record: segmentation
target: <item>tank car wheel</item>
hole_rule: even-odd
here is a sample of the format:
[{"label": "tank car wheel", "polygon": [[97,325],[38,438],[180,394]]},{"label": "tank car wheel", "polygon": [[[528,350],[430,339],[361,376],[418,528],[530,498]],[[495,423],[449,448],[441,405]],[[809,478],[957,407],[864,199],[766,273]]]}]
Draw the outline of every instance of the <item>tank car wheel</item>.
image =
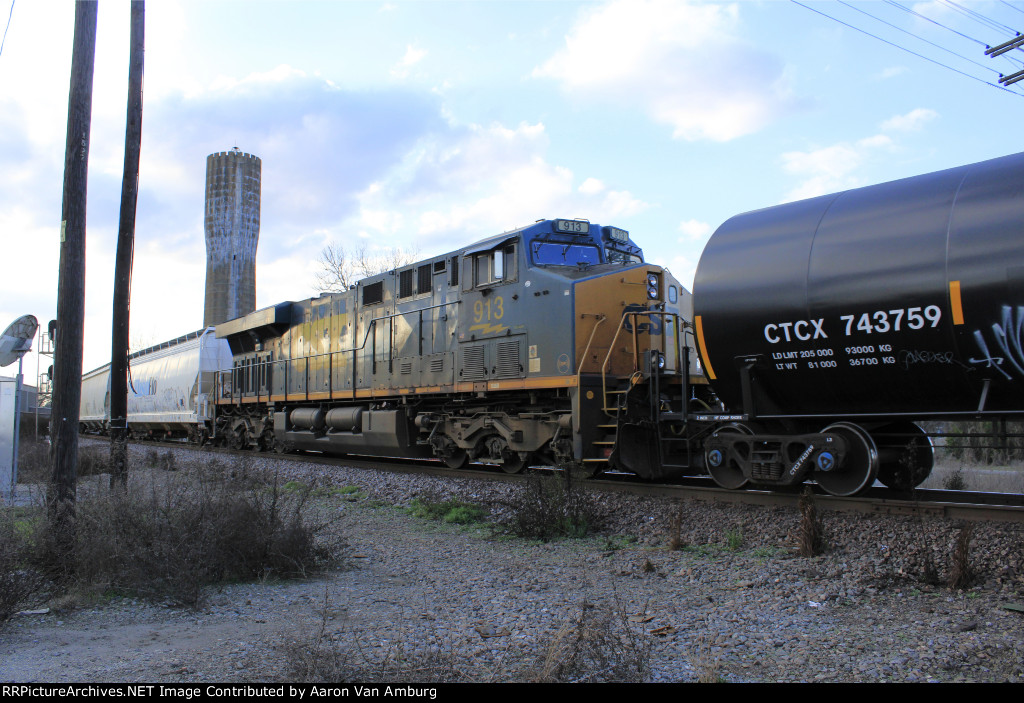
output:
[{"label": "tank car wheel", "polygon": [[898,491],[909,492],[925,481],[930,474],[934,464],[934,456],[932,442],[923,429],[914,423],[909,421],[889,424],[871,433],[879,451],[879,465],[878,480],[887,487]]},{"label": "tank car wheel", "polygon": [[811,476],[825,491],[834,496],[852,496],[871,486],[878,475],[879,467],[879,456],[877,448],[870,435],[862,428],[851,423],[839,422],[825,428],[821,432],[838,434],[844,438],[849,446],[843,464],[830,471],[815,471]]},{"label": "tank car wheel", "polygon": [[459,469],[465,466],[468,462],[469,457],[467,451],[463,449],[453,449],[450,453],[443,457],[443,460],[447,467],[451,469]]},{"label": "tank car wheel", "polygon": [[[729,456],[718,450],[705,451],[705,464],[713,480],[720,486],[727,489],[738,489],[743,487],[749,482],[735,458]],[[733,423],[717,429],[715,434],[729,434],[752,435],[756,432],[750,427],[741,423]]]}]

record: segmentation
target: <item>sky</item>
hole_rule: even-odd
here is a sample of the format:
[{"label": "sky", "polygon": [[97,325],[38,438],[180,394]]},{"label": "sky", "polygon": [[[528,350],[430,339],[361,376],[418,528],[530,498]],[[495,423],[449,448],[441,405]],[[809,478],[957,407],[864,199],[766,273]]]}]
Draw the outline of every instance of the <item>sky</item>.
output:
[{"label": "sky", "polygon": [[[130,336],[134,349],[175,337],[202,326],[205,271],[203,220],[206,155],[235,147],[262,158],[261,224],[257,260],[257,307],[315,296],[318,259],[325,246],[416,249],[426,258],[543,218],[576,217],[628,229],[650,262],[665,266],[689,286],[707,238],[729,217],[749,210],[976,162],[1021,151],[1024,81],[1008,88],[996,85],[999,75],[1021,70],[1024,50],[991,59],[983,51],[1024,31],[1024,0],[908,2],[611,0],[607,2],[443,2],[151,0],[146,5],[145,89]],[[0,69],[0,326],[32,313],[44,324],[56,314],[61,198],[74,13],[71,0],[0,0],[0,27],[5,27]],[[114,258],[124,154],[130,8],[126,0],[99,2],[88,187],[84,369],[109,362]],[[26,383],[36,378],[36,353],[26,356]]]}]

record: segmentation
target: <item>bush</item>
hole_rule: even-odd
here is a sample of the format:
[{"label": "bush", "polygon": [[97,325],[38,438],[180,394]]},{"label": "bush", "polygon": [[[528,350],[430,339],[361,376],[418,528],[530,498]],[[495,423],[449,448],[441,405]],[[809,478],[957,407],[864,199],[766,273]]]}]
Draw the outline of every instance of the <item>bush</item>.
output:
[{"label": "bush", "polygon": [[955,471],[943,478],[942,485],[944,489],[954,491],[962,491],[966,490],[966,481],[963,474],[962,468],[957,468]]},{"label": "bush", "polygon": [[[107,589],[192,607],[201,604],[203,587],[210,583],[258,578],[302,576],[316,568],[339,561],[340,539],[325,542],[327,523],[310,521],[309,492],[285,493],[274,476],[265,476],[262,484],[228,480],[218,477],[178,474],[182,479],[169,481],[165,486],[116,492],[83,500],[77,505],[74,528],[75,579],[86,588]],[[52,560],[57,551],[46,547],[54,542],[54,535],[41,536],[43,563],[53,572],[60,569]]]},{"label": "bush", "polygon": [[21,441],[19,445],[18,468],[18,482],[24,484],[45,484],[49,481],[52,474],[52,459],[50,453],[50,444],[45,442]]},{"label": "bush", "polygon": [[0,508],[0,623],[5,622],[13,614],[44,602],[47,595],[48,581],[31,563],[33,524],[38,520],[39,510]]},{"label": "bush", "polygon": [[651,642],[632,628],[625,613],[620,610],[600,609],[585,601],[581,604],[579,613],[567,618],[555,635],[546,645],[535,663],[531,683],[590,683],[613,682],[644,683],[650,679]]},{"label": "bush", "polygon": [[529,539],[534,539],[546,542],[564,537],[581,538],[600,528],[602,520],[589,488],[585,488],[568,471],[560,475],[549,475],[533,474],[516,487],[517,491],[511,500],[503,503],[507,511],[500,521],[500,526],[506,533]]}]

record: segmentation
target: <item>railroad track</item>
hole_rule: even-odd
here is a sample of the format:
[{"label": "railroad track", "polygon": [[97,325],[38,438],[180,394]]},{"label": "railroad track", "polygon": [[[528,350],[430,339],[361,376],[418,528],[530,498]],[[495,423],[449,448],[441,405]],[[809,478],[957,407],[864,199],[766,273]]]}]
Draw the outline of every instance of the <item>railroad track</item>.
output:
[{"label": "railroad track", "polygon": [[[1024,522],[1024,495],[1015,494],[927,489],[917,489],[909,496],[880,486],[868,490],[866,494],[854,497],[838,497],[830,495],[811,485],[817,507],[826,510],[875,514],[957,519],[975,521]],[[799,492],[768,491],[759,489],[729,490],[717,487],[709,477],[690,477],[671,483],[635,482],[627,474],[613,474],[588,480],[588,484],[600,490],[646,496],[768,506],[797,506],[800,496]],[[336,465],[391,472],[424,474],[452,478],[514,482],[524,480],[526,474],[506,474],[497,466],[473,465],[469,468],[451,469],[438,461],[427,459],[386,459],[373,457],[331,456],[315,453],[267,454],[267,456],[299,463]],[[197,449],[193,445],[177,442],[132,442],[135,446],[174,449]],[[261,456],[251,451],[207,446],[204,451],[223,456]],[[555,469],[537,469],[533,471],[554,473]],[[105,438],[87,437],[93,440],[106,442]]]}]

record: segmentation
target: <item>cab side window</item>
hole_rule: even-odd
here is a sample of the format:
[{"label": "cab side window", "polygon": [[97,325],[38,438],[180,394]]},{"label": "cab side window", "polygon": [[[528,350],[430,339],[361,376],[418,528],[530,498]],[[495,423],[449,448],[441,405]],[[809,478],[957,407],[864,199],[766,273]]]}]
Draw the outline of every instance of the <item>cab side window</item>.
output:
[{"label": "cab side window", "polygon": [[464,258],[464,290],[491,286],[516,279],[516,247],[514,242],[502,245],[494,249],[473,254]]}]

